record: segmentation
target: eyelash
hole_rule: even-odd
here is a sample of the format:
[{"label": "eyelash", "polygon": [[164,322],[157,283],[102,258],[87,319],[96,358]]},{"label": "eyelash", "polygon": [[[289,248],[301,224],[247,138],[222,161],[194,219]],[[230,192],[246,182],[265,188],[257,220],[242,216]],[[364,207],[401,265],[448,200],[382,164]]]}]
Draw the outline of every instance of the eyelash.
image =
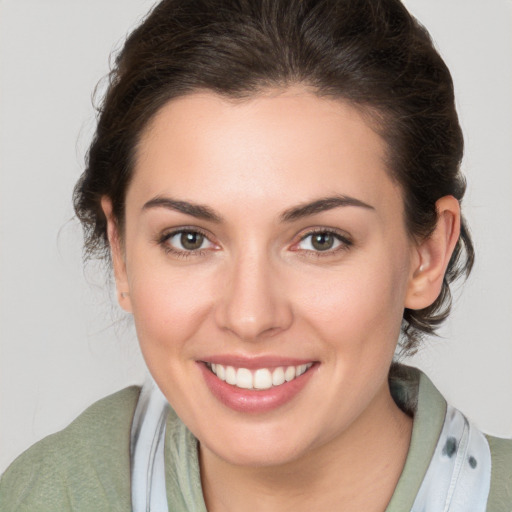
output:
[{"label": "eyelash", "polygon": [[349,250],[353,246],[353,242],[346,234],[342,234],[336,230],[324,228],[319,228],[310,230],[300,238],[299,242],[295,243],[294,246],[298,246],[302,242],[308,238],[317,234],[328,235],[333,237],[339,244],[339,246],[333,249],[328,249],[324,251],[316,250],[304,250],[304,255],[308,257],[320,258],[332,256],[341,252]]},{"label": "eyelash", "polygon": [[187,227],[164,233],[157,239],[157,243],[162,247],[166,254],[171,254],[176,257],[184,259],[196,256],[205,256],[207,253],[207,249],[185,250],[177,249],[168,243],[174,236],[187,233],[192,234],[197,234],[203,236],[205,240],[214,245],[206,233],[196,228],[185,228]]},{"label": "eyelash", "polygon": [[[353,246],[353,242],[346,236],[333,229],[319,228],[310,231],[300,237],[299,241],[293,244],[292,247],[295,247],[308,238],[318,234],[332,236],[340,245],[333,249],[328,249],[324,251],[307,249],[302,251],[307,257],[313,257],[317,258],[328,257],[338,253],[349,249]],[[182,228],[168,232],[162,234],[156,241],[162,247],[166,254],[171,254],[176,257],[184,259],[196,256],[206,256],[208,249],[185,250],[176,249],[168,243],[174,236],[187,233],[192,234],[198,234],[204,237],[210,244],[214,245],[206,233],[194,227],[195,228]],[[300,249],[291,249],[294,251],[301,251]]]}]

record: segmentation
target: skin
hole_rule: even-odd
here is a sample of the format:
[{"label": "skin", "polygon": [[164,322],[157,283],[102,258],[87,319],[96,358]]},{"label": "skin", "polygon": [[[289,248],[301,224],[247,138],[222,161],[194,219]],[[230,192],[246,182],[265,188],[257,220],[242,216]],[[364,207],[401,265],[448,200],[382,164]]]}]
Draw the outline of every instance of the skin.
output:
[{"label": "skin", "polygon": [[[399,334],[404,307],[424,308],[438,296],[443,276],[459,232],[459,204],[453,197],[441,198],[437,203],[439,222],[430,239],[417,242],[406,233],[401,189],[390,177],[385,166],[386,145],[356,108],[342,101],[322,99],[300,87],[285,90],[273,90],[244,101],[229,101],[206,91],[173,100],[158,112],[139,143],[134,176],[127,193],[124,233],[119,233],[107,196],[102,202],[107,219],[120,305],[133,314],[142,351],[152,375],[176,412],[199,440],[202,484],[208,510],[307,510],[384,511],[404,466],[413,421],[396,406],[389,392],[387,376]],[[231,409],[212,395],[196,362],[221,354],[298,358],[316,362],[306,386],[286,404],[264,413],[245,413]],[[346,196],[366,204],[339,206],[284,221],[284,213],[325,197]],[[155,198],[169,198],[207,207],[219,218],[210,221],[154,202]],[[171,233],[186,228],[206,235],[200,251],[187,251]],[[311,243],[311,230],[338,235],[332,249],[319,251]]]}]

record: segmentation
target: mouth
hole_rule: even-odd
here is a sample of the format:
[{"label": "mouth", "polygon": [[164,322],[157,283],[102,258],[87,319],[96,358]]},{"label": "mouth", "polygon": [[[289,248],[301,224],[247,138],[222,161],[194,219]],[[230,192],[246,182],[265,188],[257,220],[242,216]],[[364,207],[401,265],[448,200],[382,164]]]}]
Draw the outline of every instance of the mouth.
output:
[{"label": "mouth", "polygon": [[255,369],[225,365],[217,363],[205,362],[206,367],[220,380],[237,388],[249,390],[266,390],[277,387],[293,381],[308,371],[313,366],[313,362],[298,365],[280,366],[273,368],[264,367]]},{"label": "mouth", "polygon": [[256,357],[246,357],[233,354],[224,354],[212,356],[196,361],[205,383],[212,395],[224,405],[238,412],[256,414],[269,412],[294,401],[297,395],[301,395],[303,390],[314,377],[321,363],[315,360],[287,358],[270,355],[263,355]]}]

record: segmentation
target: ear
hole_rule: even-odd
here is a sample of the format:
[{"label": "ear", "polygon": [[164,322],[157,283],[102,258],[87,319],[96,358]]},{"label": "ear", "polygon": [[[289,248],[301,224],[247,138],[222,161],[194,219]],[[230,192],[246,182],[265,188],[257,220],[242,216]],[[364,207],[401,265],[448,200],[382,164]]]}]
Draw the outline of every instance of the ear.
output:
[{"label": "ear", "polygon": [[113,214],[112,202],[107,196],[103,196],[101,200],[101,206],[107,221],[107,232],[110,248],[119,304],[125,311],[132,312],[132,307],[131,303],[129,286],[127,276],[125,258],[121,238],[117,221]]},{"label": "ear", "polygon": [[414,249],[412,265],[412,272],[406,296],[405,307],[416,310],[428,307],[436,300],[441,291],[444,277],[446,270],[460,233],[460,206],[458,200],[452,196],[444,196],[436,202],[437,218],[436,226],[432,234],[424,240],[419,242]]}]

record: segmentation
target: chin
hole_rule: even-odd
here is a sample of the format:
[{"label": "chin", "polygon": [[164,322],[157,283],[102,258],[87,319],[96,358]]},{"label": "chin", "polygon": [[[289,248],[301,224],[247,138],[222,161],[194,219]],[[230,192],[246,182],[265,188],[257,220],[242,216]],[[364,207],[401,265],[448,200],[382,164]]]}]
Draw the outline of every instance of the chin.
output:
[{"label": "chin", "polygon": [[265,468],[282,466],[295,461],[300,458],[300,452],[296,449],[285,449],[281,446],[276,450],[275,446],[269,449],[266,443],[264,446],[255,443],[252,447],[243,449],[239,450],[238,449],[212,451],[217,457],[230,464],[236,466],[252,468]]},{"label": "chin", "polygon": [[241,428],[234,433],[232,429],[224,429],[222,436],[212,436],[212,430],[204,439],[204,443],[199,437],[201,449],[206,450],[213,454],[218,458],[232,465],[255,468],[262,467],[282,466],[297,460],[309,452],[314,443],[310,440],[306,439],[295,429],[294,435],[290,436],[291,425],[282,425],[266,426],[260,425],[256,428],[245,429]]}]

